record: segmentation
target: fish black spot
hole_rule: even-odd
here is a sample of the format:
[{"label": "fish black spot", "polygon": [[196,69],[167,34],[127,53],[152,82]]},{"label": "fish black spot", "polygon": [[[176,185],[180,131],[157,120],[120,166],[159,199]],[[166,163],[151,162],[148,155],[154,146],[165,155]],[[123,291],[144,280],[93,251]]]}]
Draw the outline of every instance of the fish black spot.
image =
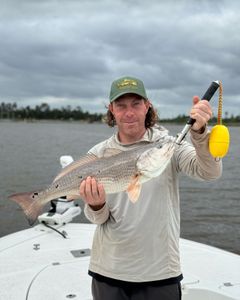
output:
[{"label": "fish black spot", "polygon": [[32,196],[32,198],[35,198],[35,196],[38,196],[38,192],[34,192]]}]

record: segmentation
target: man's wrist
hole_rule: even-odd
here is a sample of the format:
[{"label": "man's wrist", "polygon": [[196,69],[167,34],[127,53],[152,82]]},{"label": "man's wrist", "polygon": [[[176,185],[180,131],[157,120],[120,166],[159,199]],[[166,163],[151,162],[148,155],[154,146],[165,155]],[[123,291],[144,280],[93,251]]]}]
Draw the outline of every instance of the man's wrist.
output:
[{"label": "man's wrist", "polygon": [[103,208],[105,204],[105,201],[103,204],[95,205],[90,205],[89,203],[89,206],[92,210],[97,211]]},{"label": "man's wrist", "polygon": [[196,133],[200,134],[204,133],[205,129],[206,129],[206,125],[204,125],[204,126],[197,130],[192,129],[192,131],[196,132]]}]

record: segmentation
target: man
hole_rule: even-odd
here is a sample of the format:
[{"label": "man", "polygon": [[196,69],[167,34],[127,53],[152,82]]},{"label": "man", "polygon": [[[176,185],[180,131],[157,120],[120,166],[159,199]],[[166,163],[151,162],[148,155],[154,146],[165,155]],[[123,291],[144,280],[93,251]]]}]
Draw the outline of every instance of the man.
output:
[{"label": "man", "polygon": [[[80,185],[80,194],[85,203],[85,215],[91,222],[98,224],[94,237],[89,272],[92,277],[92,291],[94,300],[173,300],[181,299],[180,282],[182,278],[179,255],[180,216],[179,201],[178,178],[181,172],[198,179],[209,180],[218,178],[221,174],[221,162],[217,162],[209,153],[208,148],[209,133],[205,125],[213,114],[209,102],[205,100],[200,101],[199,97],[195,96],[190,114],[196,121],[191,130],[192,145],[185,141],[181,146],[177,147],[171,160],[167,167],[161,175],[143,184],[139,200],[134,204],[128,200],[125,192],[105,196],[103,185],[97,183],[95,179],[89,177]],[[112,126],[117,125],[117,133],[108,139],[92,148],[89,152],[101,158],[105,148],[115,148],[126,151],[143,143],[156,141],[162,138],[168,138],[167,130],[156,125],[156,115],[151,103],[148,98],[142,81],[136,78],[124,77],[114,81],[111,86],[108,116],[108,124]]]}]

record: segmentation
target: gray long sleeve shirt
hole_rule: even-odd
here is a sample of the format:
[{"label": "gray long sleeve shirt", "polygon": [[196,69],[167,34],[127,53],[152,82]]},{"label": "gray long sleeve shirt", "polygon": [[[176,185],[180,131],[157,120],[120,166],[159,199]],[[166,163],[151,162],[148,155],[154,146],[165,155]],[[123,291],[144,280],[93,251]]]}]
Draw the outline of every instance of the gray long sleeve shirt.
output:
[{"label": "gray long sleeve shirt", "polygon": [[[210,155],[208,148],[209,130],[201,134],[191,131],[192,145],[186,141],[176,148],[173,156],[167,167],[161,175],[143,184],[139,200],[135,203],[130,202],[125,192],[107,195],[106,202],[103,208],[97,211],[92,210],[89,205],[85,205],[85,216],[93,223],[98,224],[94,236],[89,270],[104,276],[115,279],[134,282],[142,282],[166,279],[179,276],[181,272],[179,252],[180,220],[179,187],[179,176],[181,172],[191,177],[202,180],[212,180],[220,177],[222,169],[221,161],[217,161]],[[117,134],[92,148],[89,152],[100,157],[106,148],[115,148],[126,151],[137,145],[122,145],[118,139]],[[152,142],[165,137],[169,138],[166,130],[161,127],[156,126],[147,130],[141,141],[147,141]]]}]

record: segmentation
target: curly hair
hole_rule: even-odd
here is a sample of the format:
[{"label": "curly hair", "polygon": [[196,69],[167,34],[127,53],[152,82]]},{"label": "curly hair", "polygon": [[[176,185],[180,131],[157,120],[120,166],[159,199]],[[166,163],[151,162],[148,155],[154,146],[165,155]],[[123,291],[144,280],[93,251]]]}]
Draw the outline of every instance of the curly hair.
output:
[{"label": "curly hair", "polygon": [[[151,104],[146,115],[145,123],[145,127],[148,128],[150,128],[154,126],[159,119],[157,112]],[[104,119],[105,123],[110,127],[114,127],[116,124],[115,118],[114,117],[111,111],[108,108],[106,115]]]}]

